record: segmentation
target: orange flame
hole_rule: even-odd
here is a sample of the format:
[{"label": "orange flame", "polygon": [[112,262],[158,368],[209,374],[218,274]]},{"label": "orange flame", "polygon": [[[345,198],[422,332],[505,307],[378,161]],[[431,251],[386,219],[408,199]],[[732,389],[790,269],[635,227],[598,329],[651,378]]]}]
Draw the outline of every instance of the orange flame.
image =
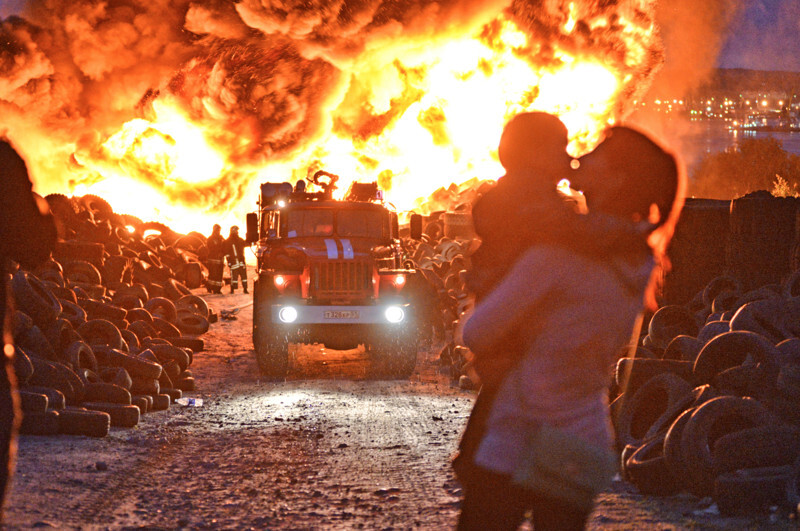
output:
[{"label": "orange flame", "polygon": [[[517,112],[537,110],[559,114],[570,132],[570,151],[575,157],[592,148],[606,126],[616,123],[630,110],[627,101],[646,88],[646,77],[653,74],[652,49],[658,37],[648,16],[586,18],[590,10],[582,3],[570,2],[561,13],[560,32],[571,37],[548,41],[505,13],[484,25],[476,35],[448,36],[437,41],[400,40],[364,51],[342,67],[341,83],[322,100],[321,124],[315,137],[286,152],[264,150],[264,157],[232,156],[254,144],[246,121],[228,122],[205,119],[226,111],[197,96],[194,101],[166,91],[151,95],[141,106],[142,114],[100,140],[75,146],[69,192],[74,195],[95,194],[107,200],[116,211],[166,223],[179,232],[205,230],[215,222],[241,225],[246,212],[254,209],[260,181],[296,181],[321,168],[340,175],[339,190],[344,192],[350,181],[377,181],[386,191],[387,200],[401,210],[419,209],[422,199],[440,187],[476,179],[495,179],[504,173],[495,153],[503,125]],[[207,77],[225,74],[214,67]],[[219,99],[224,105],[226,94],[222,86]]]}]

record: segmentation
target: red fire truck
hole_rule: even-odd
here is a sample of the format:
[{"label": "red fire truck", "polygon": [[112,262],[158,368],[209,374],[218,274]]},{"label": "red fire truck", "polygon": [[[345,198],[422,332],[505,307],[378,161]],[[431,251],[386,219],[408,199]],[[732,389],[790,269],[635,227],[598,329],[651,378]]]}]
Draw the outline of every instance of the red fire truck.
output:
[{"label": "red fire truck", "polygon": [[[333,200],[332,195],[338,176],[319,170],[309,181],[322,191],[307,192],[304,180],[293,186],[288,183],[262,183],[258,212],[247,215],[247,241],[256,245],[257,275],[254,288],[253,340],[257,362],[263,376],[273,379],[283,379],[289,367],[289,343],[323,344],[333,350],[347,350],[363,345],[371,357],[374,370],[385,376],[406,378],[414,371],[418,349],[419,325],[413,301],[416,271],[405,268],[397,213],[386,204],[376,183],[353,183],[342,200]],[[411,224],[412,237],[419,237],[422,219],[415,216]]]}]

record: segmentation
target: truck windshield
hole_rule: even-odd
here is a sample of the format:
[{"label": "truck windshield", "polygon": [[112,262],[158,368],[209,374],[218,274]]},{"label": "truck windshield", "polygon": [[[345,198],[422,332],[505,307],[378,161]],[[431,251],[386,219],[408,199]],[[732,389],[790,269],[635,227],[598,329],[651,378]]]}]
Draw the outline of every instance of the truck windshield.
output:
[{"label": "truck windshield", "polygon": [[388,219],[382,212],[365,210],[340,210],[337,216],[337,234],[342,237],[362,237],[379,239],[388,237]]},{"label": "truck windshield", "polygon": [[286,221],[286,237],[317,236],[329,236],[333,234],[334,218],[334,211],[327,209],[311,209],[307,210],[297,210],[289,212]]},{"label": "truck windshield", "polygon": [[282,215],[283,220],[280,232],[287,237],[329,236],[336,235],[346,238],[358,237],[384,239],[389,237],[389,218],[382,212],[369,210],[349,209],[338,210],[328,209],[300,209],[289,211]]}]

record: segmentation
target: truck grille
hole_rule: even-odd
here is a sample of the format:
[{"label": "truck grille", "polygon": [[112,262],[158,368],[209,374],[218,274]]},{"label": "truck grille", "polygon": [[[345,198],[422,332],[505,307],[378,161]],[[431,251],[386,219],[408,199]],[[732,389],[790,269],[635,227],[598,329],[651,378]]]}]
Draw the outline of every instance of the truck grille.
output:
[{"label": "truck grille", "polygon": [[310,272],[311,295],[321,298],[328,298],[351,297],[357,296],[366,297],[372,293],[372,268],[370,262],[346,261],[331,261],[322,263],[312,264]]}]

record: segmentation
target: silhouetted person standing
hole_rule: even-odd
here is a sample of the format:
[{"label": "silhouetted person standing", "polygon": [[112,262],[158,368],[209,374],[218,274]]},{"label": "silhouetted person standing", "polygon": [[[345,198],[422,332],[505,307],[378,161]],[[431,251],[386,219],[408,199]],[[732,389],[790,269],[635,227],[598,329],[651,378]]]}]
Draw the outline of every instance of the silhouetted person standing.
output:
[{"label": "silhouetted person standing", "polygon": [[[478,443],[461,475],[465,494],[458,530],[516,529],[531,510],[534,530],[583,530],[594,505],[594,497],[609,485],[616,468],[608,400],[609,373],[622,347],[629,345],[646,300],[653,304],[657,265],[663,258],[683,202],[684,176],[674,157],[641,132],[625,127],[612,127],[596,150],[580,159],[582,168],[575,175],[580,190],[585,191],[588,213],[571,226],[575,237],[549,238],[545,236],[532,239],[504,277],[478,304],[463,329],[464,342],[482,362],[476,364],[479,376],[500,377]],[[498,374],[491,362],[507,349],[506,339],[512,330],[518,338],[516,358]]]},{"label": "silhouetted person standing", "polygon": [[221,225],[215,224],[212,229],[212,233],[207,239],[208,256],[207,261],[209,273],[207,283],[207,289],[209,293],[221,293],[223,283],[224,261],[226,251],[225,244],[225,240],[221,234]]},{"label": "silhouetted person standing", "polygon": [[244,293],[248,293],[246,268],[244,256],[244,251],[247,244],[238,234],[239,228],[232,225],[228,239],[225,242],[225,246],[227,258],[231,273],[231,284],[230,293],[234,293],[238,286],[238,279],[241,279]]},{"label": "silhouetted person standing", "polygon": [[7,288],[11,274],[18,265],[27,268],[33,268],[48,258],[54,247],[56,236],[56,228],[46,202],[32,193],[32,186],[24,161],[7,141],[0,139],[0,321],[2,325],[3,365],[0,371],[0,523],[2,519],[3,503],[13,469],[16,450],[16,434],[20,420],[20,415],[13,362],[14,350],[10,321],[12,315],[10,293]]}]

